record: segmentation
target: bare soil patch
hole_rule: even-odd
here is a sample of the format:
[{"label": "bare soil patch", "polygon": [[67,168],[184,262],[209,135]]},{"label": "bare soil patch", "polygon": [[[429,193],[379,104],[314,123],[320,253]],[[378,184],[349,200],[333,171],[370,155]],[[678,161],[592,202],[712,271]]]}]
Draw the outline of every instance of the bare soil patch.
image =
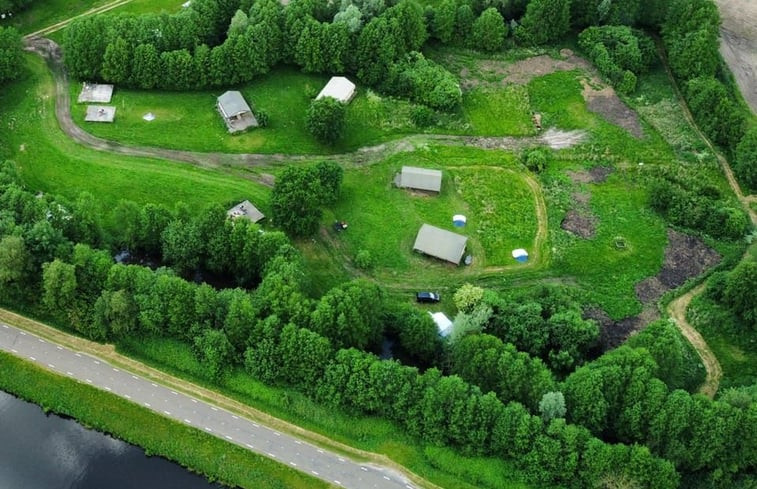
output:
[{"label": "bare soil patch", "polygon": [[590,111],[598,114],[613,124],[624,129],[638,139],[643,137],[643,131],[638,114],[627,106],[617,95],[613,88],[608,86],[598,89],[589,84],[586,80],[582,80],[583,89],[582,94],[587,103],[587,106]]},{"label": "bare soil patch", "polygon": [[571,210],[570,209],[561,223],[561,228],[573,234],[585,239],[589,239],[594,237],[596,229],[597,219],[594,215],[582,213],[576,210]]},{"label": "bare soil patch", "polygon": [[[640,330],[650,322],[660,317],[655,304],[666,292],[680,286],[689,279],[697,276],[720,261],[721,255],[697,238],[672,230],[668,230],[668,244],[665,250],[663,266],[660,272],[637,283],[635,287],[636,296],[644,307],[642,313],[636,316],[625,318],[619,321],[613,321],[608,318],[602,320],[597,319],[602,329],[601,336],[603,349],[613,348],[621,344],[632,334]],[[603,311],[590,313],[602,319]]]},{"label": "bare soil patch", "polygon": [[537,56],[518,61],[507,66],[496,66],[491,62],[486,62],[484,66],[490,70],[496,70],[504,75],[502,80],[502,84],[512,83],[521,84],[526,84],[534,78],[542,76],[558,71],[569,71],[577,69],[588,71],[593,71],[592,65],[584,59],[575,55],[570,49],[563,49],[560,53],[564,59],[556,59],[546,55]]},{"label": "bare soil patch", "polygon": [[592,183],[597,184],[605,182],[608,176],[613,173],[614,169],[612,167],[598,166],[587,170],[569,171],[565,172],[574,184],[585,184]]}]

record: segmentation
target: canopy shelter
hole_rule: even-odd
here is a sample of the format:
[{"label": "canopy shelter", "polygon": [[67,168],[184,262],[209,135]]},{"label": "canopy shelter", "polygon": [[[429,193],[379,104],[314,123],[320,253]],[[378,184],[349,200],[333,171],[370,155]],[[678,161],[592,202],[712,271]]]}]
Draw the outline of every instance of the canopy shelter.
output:
[{"label": "canopy shelter", "polygon": [[400,188],[408,188],[432,192],[440,192],[442,181],[442,172],[438,170],[406,166],[403,166],[401,172],[396,175],[394,181],[395,185]]},{"label": "canopy shelter", "polygon": [[316,100],[325,97],[331,97],[345,104],[348,104],[356,94],[356,85],[345,77],[339,76],[333,76],[317,96]]},{"label": "canopy shelter", "polygon": [[239,91],[228,91],[217,98],[217,107],[225,122],[230,133],[242,131],[250,127],[257,127],[258,123],[249,106],[242,95]]},{"label": "canopy shelter", "polygon": [[456,227],[462,227],[466,225],[467,220],[466,216],[458,214],[453,216],[452,221],[453,219],[453,225]]},{"label": "canopy shelter", "polygon": [[515,260],[522,263],[527,261],[528,259],[528,254],[526,250],[524,249],[516,249],[512,251],[512,255]]},{"label": "canopy shelter", "polygon": [[245,218],[254,223],[256,223],[265,218],[264,214],[260,211],[248,200],[245,200],[227,211],[227,216],[232,219],[241,218]]},{"label": "canopy shelter", "polygon": [[429,315],[430,315],[437,326],[440,336],[445,337],[449,336],[452,331],[453,323],[443,312],[439,312],[433,313],[429,311]]},{"label": "canopy shelter", "polygon": [[413,248],[414,250],[455,264],[459,264],[463,256],[467,242],[467,237],[426,224],[423,224],[418,233]]}]

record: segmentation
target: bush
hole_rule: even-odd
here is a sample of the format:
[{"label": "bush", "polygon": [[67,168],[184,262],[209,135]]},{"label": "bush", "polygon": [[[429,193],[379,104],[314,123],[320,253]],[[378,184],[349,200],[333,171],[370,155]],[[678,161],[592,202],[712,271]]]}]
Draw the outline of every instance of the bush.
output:
[{"label": "bush", "polygon": [[414,107],[410,115],[411,120],[416,127],[420,128],[424,128],[429,127],[435,124],[437,120],[436,115],[429,107],[421,106]]},{"label": "bush", "polygon": [[256,109],[254,113],[259,127],[264,128],[268,126],[269,122],[269,113],[261,109]]},{"label": "bush", "polygon": [[628,94],[632,93],[636,90],[637,78],[633,72],[628,70],[624,71],[620,81],[616,86],[617,91],[623,94]]},{"label": "bush", "polygon": [[364,249],[360,249],[357,253],[354,261],[357,268],[364,270],[368,270],[374,267],[374,260],[369,250]]},{"label": "bush", "polygon": [[327,144],[332,144],[339,140],[343,135],[345,126],[346,106],[337,100],[331,97],[323,97],[312,102],[307,112],[306,125],[313,136],[321,142]]},{"label": "bush", "polygon": [[22,61],[22,46],[21,37],[15,29],[11,28],[4,28],[0,27],[0,83],[16,79],[19,75]]},{"label": "bush", "polygon": [[392,94],[408,98],[436,110],[451,111],[458,107],[462,100],[462,94],[457,80],[451,73],[441,66],[425,58],[421,53],[414,52],[407,55],[405,59],[395,64],[391,69],[383,88]]},{"label": "bush", "polygon": [[747,132],[738,144],[735,151],[734,166],[734,170],[743,183],[752,189],[757,189],[757,126],[754,126]]},{"label": "bush", "polygon": [[654,44],[650,37],[642,32],[625,26],[608,26],[590,27],[581,32],[579,36],[579,46],[588,56],[598,69],[620,93],[629,94],[636,90],[637,75],[648,70],[656,55]]},{"label": "bush", "polygon": [[535,173],[540,173],[546,169],[547,165],[548,157],[547,152],[543,149],[532,149],[525,154],[524,161],[525,166],[531,171]]}]

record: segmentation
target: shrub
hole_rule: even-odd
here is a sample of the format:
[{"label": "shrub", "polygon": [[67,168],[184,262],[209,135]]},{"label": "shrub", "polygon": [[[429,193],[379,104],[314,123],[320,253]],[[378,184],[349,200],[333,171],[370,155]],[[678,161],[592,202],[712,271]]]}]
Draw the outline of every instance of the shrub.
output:
[{"label": "shrub", "polygon": [[308,129],[314,137],[323,143],[332,144],[339,140],[343,135],[345,124],[346,106],[337,100],[331,97],[322,97],[324,98],[314,100],[309,107],[307,114],[306,122]]},{"label": "shrub", "polygon": [[436,123],[436,115],[433,110],[428,107],[422,105],[414,108],[413,109],[410,115],[411,120],[416,127],[423,128],[430,127]]},{"label": "shrub", "polygon": [[546,169],[547,165],[547,159],[548,157],[546,151],[543,149],[532,149],[525,154],[524,161],[525,166],[531,171],[535,173],[540,173]]},{"label": "shrub", "polygon": [[269,122],[269,116],[268,112],[261,109],[256,109],[255,112],[255,117],[258,123],[258,127],[264,128],[268,126]]},{"label": "shrub", "polygon": [[369,250],[364,249],[360,249],[357,253],[354,261],[357,268],[364,270],[368,270],[374,267],[374,260]]},{"label": "shrub", "polygon": [[753,189],[757,189],[757,126],[754,126],[747,132],[738,144],[735,151],[734,165],[734,169],[738,177],[749,187]]}]

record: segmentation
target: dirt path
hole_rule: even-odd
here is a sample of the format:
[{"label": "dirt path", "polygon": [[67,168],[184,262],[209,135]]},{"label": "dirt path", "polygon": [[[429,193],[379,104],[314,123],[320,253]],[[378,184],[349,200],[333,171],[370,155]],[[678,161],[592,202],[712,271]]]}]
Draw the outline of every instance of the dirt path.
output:
[{"label": "dirt path", "polygon": [[670,316],[675,322],[681,332],[687,339],[698,353],[706,370],[706,378],[704,382],[700,387],[699,392],[712,399],[718,390],[720,380],[723,374],[722,368],[718,360],[701,335],[686,319],[686,311],[692,299],[702,293],[705,289],[707,283],[703,283],[685,294],[672,301],[667,307],[667,311]]},{"label": "dirt path", "polygon": [[131,2],[133,0],[116,0],[106,4],[89,10],[85,12],[37,31],[29,34],[29,37],[39,37],[53,33],[63,28],[76,19],[80,18],[105,12],[121,6]]}]

